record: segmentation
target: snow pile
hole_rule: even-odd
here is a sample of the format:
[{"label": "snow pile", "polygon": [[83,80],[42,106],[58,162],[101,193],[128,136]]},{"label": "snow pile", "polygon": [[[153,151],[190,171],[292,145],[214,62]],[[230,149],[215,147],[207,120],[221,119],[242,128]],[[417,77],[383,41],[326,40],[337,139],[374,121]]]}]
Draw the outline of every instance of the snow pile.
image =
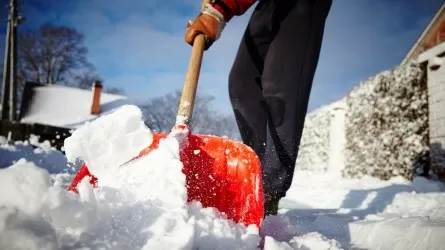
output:
[{"label": "snow pile", "polygon": [[[192,249],[256,249],[259,242],[258,230],[252,226],[248,228],[224,219],[217,211],[211,208],[203,208],[197,202],[184,206],[184,195],[181,191],[184,180],[177,174],[169,178],[162,176],[162,168],[151,172],[146,165],[147,175],[152,174],[154,178],[165,178],[150,184],[155,190],[148,190],[146,197],[142,194],[130,194],[131,187],[119,189],[104,186],[94,191],[84,180],[79,187],[79,195],[74,194],[61,187],[64,180],[59,176],[53,181],[46,170],[38,167],[33,163],[21,160],[9,168],[0,170],[0,178],[7,181],[0,182],[0,188],[10,190],[0,196],[0,249],[52,250],[59,249]],[[263,227],[264,250],[293,249],[342,249],[338,241],[328,238],[317,232],[303,233],[287,220],[283,220],[279,217],[269,217]],[[166,147],[164,153],[168,152],[174,154],[174,149]],[[169,140],[173,147],[178,147],[176,140]],[[177,165],[173,158],[170,166]],[[179,194],[173,195],[174,189]],[[168,174],[174,174],[175,170]]]},{"label": "snow pile", "polygon": [[391,71],[385,71],[362,83],[350,92],[347,98],[348,111],[346,115],[346,158],[347,160],[344,175],[350,177],[359,177],[365,175],[377,177],[385,180],[395,176],[402,176],[408,179],[412,179],[412,169],[415,162],[428,151],[428,113],[426,81],[425,71],[420,65],[409,64],[403,66],[399,66]]},{"label": "snow pile", "polygon": [[63,173],[76,173],[80,166],[80,162],[69,163],[63,153],[50,145],[49,141],[39,142],[38,136],[31,135],[30,139],[26,141],[22,141],[8,142],[6,138],[0,136],[0,168],[5,168],[10,166],[21,159],[25,159],[34,163],[48,170],[50,174]]},{"label": "snow pile", "polygon": [[120,164],[124,162],[151,143],[151,132],[144,126],[140,110],[133,106],[124,106],[112,115],[102,117],[78,129],[66,141],[65,149],[68,160],[80,158],[88,163],[90,171],[99,178],[99,189],[93,189],[85,179],[79,186],[79,195],[68,192],[62,187],[62,180],[56,179],[53,185],[47,171],[37,167],[33,163],[22,160],[10,167],[0,171],[0,178],[8,181],[0,183],[2,190],[11,190],[10,194],[1,194],[0,199],[0,249],[77,249],[81,248],[130,249],[256,249],[260,239],[257,226],[252,225],[248,227],[228,220],[214,209],[201,207],[199,203],[186,204],[185,177],[182,172],[182,164],[179,159],[179,149],[183,134],[174,135],[161,142],[158,149],[149,155],[127,164],[125,168],[119,168]]}]

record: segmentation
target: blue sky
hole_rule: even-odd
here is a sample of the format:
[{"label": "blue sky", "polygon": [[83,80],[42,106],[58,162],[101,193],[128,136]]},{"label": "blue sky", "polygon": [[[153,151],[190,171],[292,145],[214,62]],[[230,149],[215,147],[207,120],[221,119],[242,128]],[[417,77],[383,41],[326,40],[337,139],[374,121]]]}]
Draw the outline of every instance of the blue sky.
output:
[{"label": "blue sky", "polygon": [[[160,0],[23,0],[21,11],[27,20],[20,28],[36,28],[46,21],[75,27],[86,35],[86,44],[89,49],[89,60],[93,63],[104,80],[104,85],[124,88],[128,97],[142,100],[161,95],[182,88],[189,59],[191,48],[184,42],[183,37],[187,20],[194,18],[199,11],[200,1]],[[390,69],[400,63],[440,6],[443,0],[334,0],[326,25],[325,36],[309,106],[310,110],[343,97],[353,86],[383,70]],[[234,18],[227,26],[221,38],[205,53],[198,90],[214,95],[216,99],[214,105],[218,110],[231,112],[227,86],[227,77],[243,32],[253,9],[253,6],[244,16]],[[0,41],[2,59],[4,52],[5,24],[2,23]],[[0,13],[1,20],[5,20],[7,10],[5,5],[8,0],[1,0]]]}]

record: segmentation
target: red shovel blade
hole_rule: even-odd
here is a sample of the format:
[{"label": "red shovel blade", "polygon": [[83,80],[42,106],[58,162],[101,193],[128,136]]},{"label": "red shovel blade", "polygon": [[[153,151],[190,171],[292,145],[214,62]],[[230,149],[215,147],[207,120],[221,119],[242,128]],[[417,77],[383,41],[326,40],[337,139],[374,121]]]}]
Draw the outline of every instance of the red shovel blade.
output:
[{"label": "red shovel blade", "polygon": [[[183,173],[185,174],[188,193],[188,201],[196,200],[201,202],[204,207],[215,207],[221,212],[225,213],[228,218],[233,220],[238,223],[244,223],[245,225],[256,224],[259,228],[264,215],[262,183],[262,178],[260,162],[254,151],[249,147],[239,142],[227,138],[223,138],[209,135],[197,135],[189,134],[188,141],[188,145],[182,150],[180,155],[183,166]],[[83,165],[73,180],[68,189],[77,193],[76,186],[85,176],[92,176],[90,183],[95,186],[98,179],[90,174],[86,165]],[[159,141],[167,136],[167,134],[161,133],[153,133],[153,143],[141,152],[138,157],[148,154],[152,150],[158,147]]]}]

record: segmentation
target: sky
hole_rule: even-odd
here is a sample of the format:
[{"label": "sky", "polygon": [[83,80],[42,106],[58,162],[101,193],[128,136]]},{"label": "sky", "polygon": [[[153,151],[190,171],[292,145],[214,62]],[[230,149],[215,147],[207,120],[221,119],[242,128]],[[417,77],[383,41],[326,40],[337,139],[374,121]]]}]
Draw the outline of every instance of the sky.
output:
[{"label": "sky", "polygon": [[[200,1],[160,0],[22,0],[21,13],[27,19],[18,29],[35,29],[46,22],[74,27],[85,34],[85,43],[89,51],[88,57],[104,80],[105,86],[123,88],[128,97],[140,101],[146,100],[182,89],[190,56],[191,47],[184,42],[184,34],[187,21],[192,19],[199,13]],[[320,57],[312,89],[309,106],[310,111],[343,97],[356,85],[382,71],[391,69],[401,62],[439,8],[444,0],[333,0],[333,4],[326,22],[325,33]],[[214,107],[223,112],[231,112],[227,83],[228,75],[242,35],[255,6],[242,16],[233,18],[227,25],[221,37],[204,55],[198,87],[198,91],[215,96]],[[0,54],[3,59],[6,22],[0,28]],[[6,20],[8,0],[0,0],[0,20]]]}]

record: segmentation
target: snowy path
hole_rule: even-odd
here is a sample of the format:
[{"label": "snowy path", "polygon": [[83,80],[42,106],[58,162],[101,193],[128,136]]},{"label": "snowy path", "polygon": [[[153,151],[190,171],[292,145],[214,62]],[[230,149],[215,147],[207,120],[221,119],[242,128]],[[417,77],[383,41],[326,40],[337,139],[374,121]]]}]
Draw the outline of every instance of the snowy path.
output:
[{"label": "snowy path", "polygon": [[[288,242],[296,235],[304,235],[309,233],[316,232],[328,239],[336,239],[344,249],[445,249],[445,192],[445,186],[440,183],[436,183],[417,177],[412,184],[402,179],[395,179],[388,181],[382,181],[372,178],[365,178],[358,180],[347,180],[330,173],[313,173],[305,171],[296,171],[295,179],[287,197],[280,202],[280,209],[278,217],[266,219],[265,229],[271,231],[266,233],[274,236],[276,240]],[[276,230],[276,224],[286,225],[286,232]],[[306,245],[317,244],[317,241],[306,240]]]}]

